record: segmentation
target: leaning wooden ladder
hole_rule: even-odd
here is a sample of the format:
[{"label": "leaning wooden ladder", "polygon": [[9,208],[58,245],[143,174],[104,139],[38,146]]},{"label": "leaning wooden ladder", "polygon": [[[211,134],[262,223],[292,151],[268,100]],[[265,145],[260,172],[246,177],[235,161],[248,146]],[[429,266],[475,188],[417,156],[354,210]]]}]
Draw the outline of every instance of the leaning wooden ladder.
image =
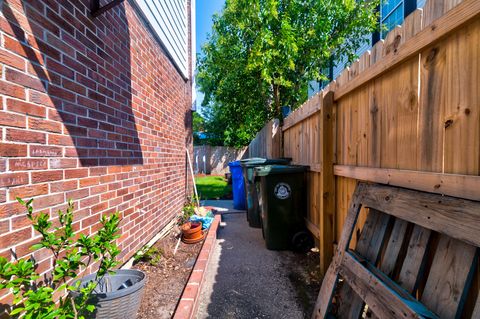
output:
[{"label": "leaning wooden ladder", "polygon": [[[367,318],[480,318],[480,299],[478,295],[478,248],[480,244],[480,202],[473,201],[377,184],[359,183],[353,196],[335,256],[325,276],[312,318],[346,318],[350,319]],[[367,214],[362,230],[354,238],[357,221],[361,213]]]}]

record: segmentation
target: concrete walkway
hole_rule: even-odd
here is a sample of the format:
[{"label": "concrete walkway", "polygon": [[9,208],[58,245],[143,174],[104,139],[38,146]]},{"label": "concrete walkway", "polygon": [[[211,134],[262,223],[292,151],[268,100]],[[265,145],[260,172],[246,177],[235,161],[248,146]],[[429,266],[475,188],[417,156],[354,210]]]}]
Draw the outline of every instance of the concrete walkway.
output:
[{"label": "concrete walkway", "polygon": [[223,214],[226,213],[241,213],[246,211],[244,210],[238,210],[233,207],[233,201],[231,200],[205,200],[201,201],[201,206],[210,206],[215,208],[218,212]]},{"label": "concrete walkway", "polygon": [[292,284],[298,276],[293,272],[298,271],[299,256],[287,251],[281,252],[267,250],[260,229],[249,228],[244,212],[222,215],[223,222],[219,230],[218,237],[213,254],[210,260],[204,284],[200,296],[197,319],[210,318],[249,318],[287,318],[292,319],[310,317],[309,310],[304,308],[298,294],[299,289]]}]

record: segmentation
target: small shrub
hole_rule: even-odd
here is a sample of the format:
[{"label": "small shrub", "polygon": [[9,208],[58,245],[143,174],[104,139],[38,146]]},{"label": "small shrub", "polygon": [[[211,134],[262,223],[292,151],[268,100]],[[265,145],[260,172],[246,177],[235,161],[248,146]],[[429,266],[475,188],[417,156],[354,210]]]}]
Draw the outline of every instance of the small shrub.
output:
[{"label": "small shrub", "polygon": [[196,197],[192,197],[189,201],[187,201],[183,208],[181,213],[178,217],[178,225],[181,225],[189,221],[189,218],[195,214],[196,201]]},{"label": "small shrub", "polygon": [[[100,222],[102,226],[95,235],[89,236],[81,234],[76,241],[72,225],[74,205],[70,199],[66,211],[58,211],[59,226],[55,228],[49,219],[49,215],[45,213],[33,214],[32,198],[26,202],[21,199],[16,199],[27,208],[27,218],[32,222],[34,230],[42,236],[39,243],[32,246],[31,250],[46,249],[51,250],[53,257],[53,269],[50,275],[44,277],[40,280],[40,275],[36,273],[37,264],[33,257],[29,259],[20,259],[10,263],[6,258],[0,256],[0,289],[11,289],[14,297],[12,308],[8,315],[13,318],[46,318],[72,318],[77,319],[84,318],[84,315],[95,310],[95,306],[88,302],[99,281],[118,264],[116,258],[120,251],[114,241],[119,237],[118,233],[120,220],[118,212],[110,216],[102,216]],[[91,263],[99,261],[99,267],[95,281],[90,282],[86,287],[80,289],[80,281],[75,285],[70,284],[76,279],[81,269],[86,269]],[[69,292],[79,292],[79,297],[74,297]]]},{"label": "small shrub", "polygon": [[144,247],[134,255],[134,258],[135,262],[147,262],[152,266],[157,266],[161,259],[164,254],[164,252],[162,249],[158,249],[152,246],[153,247]]}]

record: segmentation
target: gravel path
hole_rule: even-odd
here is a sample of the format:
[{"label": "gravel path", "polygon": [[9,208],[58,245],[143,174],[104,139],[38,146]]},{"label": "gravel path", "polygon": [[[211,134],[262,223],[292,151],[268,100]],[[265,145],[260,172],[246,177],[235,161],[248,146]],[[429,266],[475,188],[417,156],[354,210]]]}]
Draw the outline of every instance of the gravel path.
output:
[{"label": "gravel path", "polygon": [[316,271],[318,263],[311,255],[300,255],[285,251],[270,251],[266,249],[260,229],[250,228],[247,223],[245,214],[224,214],[222,218],[224,226],[219,229],[218,237],[203,286],[196,319],[211,318],[249,318],[286,318],[290,319],[301,318],[309,318],[312,305],[318,292],[318,282],[310,275]]}]

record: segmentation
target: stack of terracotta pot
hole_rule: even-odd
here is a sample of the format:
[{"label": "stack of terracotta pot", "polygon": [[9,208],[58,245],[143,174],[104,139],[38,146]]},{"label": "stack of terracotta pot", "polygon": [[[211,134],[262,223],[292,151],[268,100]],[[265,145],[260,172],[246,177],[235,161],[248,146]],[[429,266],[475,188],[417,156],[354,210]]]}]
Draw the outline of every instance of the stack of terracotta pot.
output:
[{"label": "stack of terracotta pot", "polygon": [[189,244],[193,244],[201,241],[204,237],[204,233],[202,230],[202,223],[200,222],[188,222],[182,225],[181,224],[182,237],[182,241],[185,243]]}]

